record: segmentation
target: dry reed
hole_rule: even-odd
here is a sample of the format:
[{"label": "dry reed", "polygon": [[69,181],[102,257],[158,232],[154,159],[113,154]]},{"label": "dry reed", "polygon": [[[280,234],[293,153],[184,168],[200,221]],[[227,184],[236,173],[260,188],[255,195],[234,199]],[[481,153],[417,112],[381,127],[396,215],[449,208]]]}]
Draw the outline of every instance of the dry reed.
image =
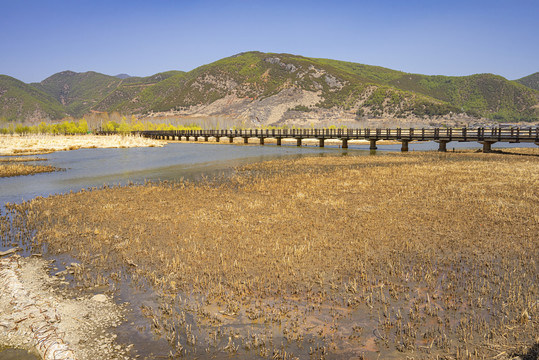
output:
[{"label": "dry reed", "polygon": [[0,164],[0,177],[8,177],[28,175],[40,173],[58,171],[61,170],[53,166],[47,165],[44,166],[40,165],[13,164],[12,164]]},{"label": "dry reed", "polygon": [[[107,283],[106,276],[120,280],[123,273],[150,283],[162,297],[160,306],[141,309],[155,333],[169,341],[171,356],[196,355],[197,349],[287,359],[297,356],[378,358],[397,357],[476,359],[493,357],[500,359],[531,353],[539,332],[539,157],[490,154],[458,154],[417,153],[366,157],[330,157],[268,162],[242,167],[229,181],[209,183],[151,184],[97,190],[38,199],[7,207],[20,231],[35,234],[35,242],[48,245],[50,251],[75,253],[83,263],[102,269],[96,281]],[[78,281],[94,286],[85,274]]]}]

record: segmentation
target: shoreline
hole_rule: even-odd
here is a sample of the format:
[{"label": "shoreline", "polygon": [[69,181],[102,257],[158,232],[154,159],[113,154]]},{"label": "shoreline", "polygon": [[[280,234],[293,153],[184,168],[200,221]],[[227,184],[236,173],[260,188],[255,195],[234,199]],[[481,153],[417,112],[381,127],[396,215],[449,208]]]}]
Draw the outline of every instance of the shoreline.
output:
[{"label": "shoreline", "polygon": [[0,135],[0,156],[13,156],[46,154],[58,151],[63,151],[92,148],[120,148],[143,147],[160,147],[165,145],[167,141],[149,139],[137,136],[111,135],[106,136],[89,134],[87,135]]},{"label": "shoreline", "polygon": [[[110,330],[120,325],[123,320],[125,309],[112,301],[110,297],[101,294],[92,296],[74,293],[65,287],[65,283],[60,275],[49,276],[50,263],[42,258],[34,256],[23,258],[17,255],[0,259],[0,283],[2,290],[0,301],[0,342],[3,347],[26,350],[31,354],[36,355],[45,360],[90,360],[99,358],[116,359],[128,359],[128,348],[117,343],[116,337]],[[81,266],[75,263],[71,267],[70,271],[76,271]]]}]

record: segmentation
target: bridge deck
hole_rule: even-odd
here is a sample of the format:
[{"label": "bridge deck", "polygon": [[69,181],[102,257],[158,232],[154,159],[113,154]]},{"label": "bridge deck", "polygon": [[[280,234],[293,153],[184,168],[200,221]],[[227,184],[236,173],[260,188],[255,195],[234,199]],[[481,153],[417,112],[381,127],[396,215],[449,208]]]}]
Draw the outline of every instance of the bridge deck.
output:
[{"label": "bridge deck", "polygon": [[179,139],[183,137],[187,140],[193,137],[196,141],[200,136],[207,141],[211,136],[218,141],[222,138],[229,138],[231,143],[234,138],[241,137],[246,144],[249,138],[259,138],[262,145],[267,138],[277,138],[277,144],[281,146],[281,139],[296,139],[299,147],[303,139],[319,139],[320,146],[324,146],[324,140],[331,139],[337,139],[342,141],[342,147],[347,147],[350,140],[369,140],[371,149],[376,149],[376,141],[385,140],[402,141],[402,150],[407,151],[409,141],[435,141],[440,143],[440,151],[445,151],[447,143],[451,141],[468,142],[479,142],[483,144],[483,151],[488,153],[492,144],[498,142],[507,142],[512,143],[527,142],[539,145],[539,127],[533,128],[439,128],[379,129],[272,129],[264,130],[260,129],[248,130],[201,130],[145,131],[137,132],[142,136],[159,139]]}]

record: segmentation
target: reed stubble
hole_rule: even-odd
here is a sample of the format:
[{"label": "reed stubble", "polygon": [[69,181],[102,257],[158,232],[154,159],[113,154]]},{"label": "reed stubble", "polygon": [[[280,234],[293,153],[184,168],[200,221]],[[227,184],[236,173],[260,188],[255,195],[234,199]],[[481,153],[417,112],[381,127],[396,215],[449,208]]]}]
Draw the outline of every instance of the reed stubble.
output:
[{"label": "reed stubble", "polygon": [[[99,269],[112,278],[121,279],[123,273],[149,283],[163,299],[159,307],[142,309],[156,334],[169,340],[171,356],[192,355],[201,352],[242,352],[263,357],[288,358],[309,354],[319,358],[339,358],[343,356],[398,358],[409,356],[420,358],[506,358],[532,351],[539,341],[539,277],[537,260],[539,256],[539,158],[490,154],[446,154],[427,153],[368,157],[331,157],[267,162],[243,167],[227,181],[117,187],[37,199],[7,208],[19,219],[14,222],[35,233],[35,242],[48,244],[50,251],[74,253],[84,263]],[[89,286],[105,277],[98,279],[78,278]]]}]

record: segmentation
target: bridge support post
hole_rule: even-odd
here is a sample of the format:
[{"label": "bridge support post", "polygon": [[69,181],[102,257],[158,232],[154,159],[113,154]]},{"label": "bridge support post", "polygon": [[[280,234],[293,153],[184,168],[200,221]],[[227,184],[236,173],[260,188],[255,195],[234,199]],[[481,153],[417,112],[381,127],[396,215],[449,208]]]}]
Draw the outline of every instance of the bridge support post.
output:
[{"label": "bridge support post", "polygon": [[370,150],[375,150],[377,149],[376,142],[378,140],[374,139],[370,139]]},{"label": "bridge support post", "polygon": [[264,139],[262,136],[260,139],[260,145],[264,145]]},{"label": "bridge support post", "polygon": [[409,141],[407,140],[403,140],[401,141],[402,145],[401,148],[401,152],[408,152],[409,148],[408,147]]},{"label": "bridge support post", "polygon": [[492,151],[491,146],[491,145],[495,143],[496,142],[487,141],[484,141],[480,142],[483,146],[482,152],[484,153],[488,153]]},{"label": "bridge support post", "polygon": [[198,140],[198,136],[194,136],[194,141],[197,142]]},{"label": "bridge support post", "polygon": [[206,136],[204,138],[206,143],[207,141],[208,143],[209,138],[210,137]]},{"label": "bridge support post", "polygon": [[215,137],[216,141],[216,142],[220,142],[220,137],[218,136]]},{"label": "bridge support post", "polygon": [[282,138],[279,137],[275,140],[277,140],[277,146],[281,146],[281,142]]},{"label": "bridge support post", "polygon": [[442,152],[446,152],[447,150],[447,142],[449,141],[438,141],[439,145],[439,147],[438,151]]},{"label": "bridge support post", "polygon": [[324,138],[320,138],[319,141],[319,147],[322,147],[320,148],[324,147]]},{"label": "bridge support post", "polygon": [[302,145],[302,139],[300,138],[295,139],[297,140],[297,145],[298,147]]},{"label": "bridge support post", "polygon": [[249,138],[248,137],[244,137],[244,144],[248,144],[248,140]]},{"label": "bridge support post", "polygon": [[233,143],[234,141],[234,137],[229,137],[229,143]]},{"label": "bridge support post", "polygon": [[348,148],[348,139],[342,139],[342,148],[344,149]]}]

